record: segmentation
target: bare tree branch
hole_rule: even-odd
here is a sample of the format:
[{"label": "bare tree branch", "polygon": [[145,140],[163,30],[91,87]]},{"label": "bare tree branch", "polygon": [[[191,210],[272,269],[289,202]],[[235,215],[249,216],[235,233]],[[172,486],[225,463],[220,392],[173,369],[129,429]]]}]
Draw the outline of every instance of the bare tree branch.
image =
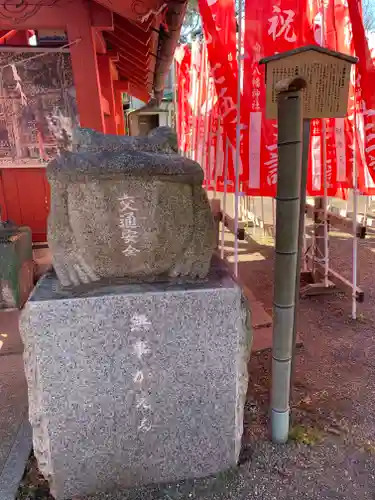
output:
[{"label": "bare tree branch", "polygon": [[197,0],[189,0],[185,17],[181,32],[180,39],[181,42],[184,43],[191,41],[191,38],[202,33],[201,19],[200,17]]},{"label": "bare tree branch", "polygon": [[[198,35],[202,35],[202,28],[198,5],[198,0],[189,0],[186,15],[181,34],[181,42],[191,41],[191,37]],[[364,27],[367,33],[375,33],[375,0],[362,0],[362,7]],[[235,0],[237,22],[238,24],[238,12],[239,0]],[[245,13],[244,4],[244,0],[243,0],[242,16],[244,17]]]},{"label": "bare tree branch", "polygon": [[363,21],[366,32],[371,33],[375,31],[375,5],[372,0],[362,0]]}]

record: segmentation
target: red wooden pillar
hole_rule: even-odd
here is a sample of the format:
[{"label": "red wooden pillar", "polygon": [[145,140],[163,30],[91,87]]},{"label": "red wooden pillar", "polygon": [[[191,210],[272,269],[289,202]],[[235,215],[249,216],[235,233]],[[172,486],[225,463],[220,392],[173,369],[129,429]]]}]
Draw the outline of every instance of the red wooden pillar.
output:
[{"label": "red wooden pillar", "polygon": [[109,55],[98,55],[98,64],[101,87],[103,97],[107,100],[109,107],[109,116],[105,116],[105,132],[109,134],[117,134],[115,101],[114,90],[111,68],[111,61]]},{"label": "red wooden pillar", "polygon": [[95,129],[101,132],[105,131],[104,119],[101,102],[101,96],[99,75],[95,47],[94,33],[92,28],[89,7],[88,3],[77,2],[71,5],[70,9],[71,19],[68,23],[67,29],[70,43],[75,42],[70,48],[72,66],[76,91],[76,96],[81,126]]},{"label": "red wooden pillar", "polygon": [[115,92],[116,108],[116,122],[117,134],[120,135],[125,135],[125,123],[123,107],[122,100],[122,91],[120,90],[116,90]]},{"label": "red wooden pillar", "polygon": [[116,117],[117,131],[118,135],[125,135],[125,124],[124,113],[123,109],[122,96],[123,92],[128,92],[128,82],[124,81],[115,81],[114,84],[115,95]]}]

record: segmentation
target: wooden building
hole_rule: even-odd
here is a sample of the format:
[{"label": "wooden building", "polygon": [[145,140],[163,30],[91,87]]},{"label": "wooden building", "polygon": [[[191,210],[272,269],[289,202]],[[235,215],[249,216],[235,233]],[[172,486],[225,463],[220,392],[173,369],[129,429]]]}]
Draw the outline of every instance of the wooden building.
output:
[{"label": "wooden building", "polygon": [[163,98],[164,82],[172,61],[186,7],[186,1],[134,0],[21,0],[15,2],[0,0],[0,201],[2,218],[32,228],[34,242],[46,241],[46,225],[49,208],[49,188],[45,173],[45,163],[62,147],[66,147],[69,142],[71,129],[77,124],[111,134],[125,134],[123,93],[160,108]]}]

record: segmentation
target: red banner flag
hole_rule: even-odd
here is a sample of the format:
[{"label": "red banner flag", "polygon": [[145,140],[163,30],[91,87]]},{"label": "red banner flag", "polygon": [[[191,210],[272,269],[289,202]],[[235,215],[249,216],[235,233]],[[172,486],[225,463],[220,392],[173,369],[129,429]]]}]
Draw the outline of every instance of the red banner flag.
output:
[{"label": "red banner flag", "polygon": [[361,167],[358,171],[358,177],[359,187],[362,193],[369,195],[375,195],[375,109],[368,109],[365,101],[362,97],[363,87],[361,83],[362,77],[359,73],[357,80],[358,109],[356,114],[357,120],[357,124],[356,128],[357,132],[357,139],[358,149],[360,153],[360,162]]},{"label": "red banner flag", "polygon": [[[210,124],[212,128],[208,138],[208,146],[210,153],[207,157],[211,162],[211,166],[207,165],[206,168],[210,169],[210,188],[220,191],[224,191],[224,183],[227,184],[226,188],[233,192],[235,180],[235,144],[229,142],[228,152],[228,156],[225,160],[225,145],[227,141],[226,131],[223,126],[223,121],[219,111],[219,106],[215,97],[216,103],[213,109],[213,113]],[[234,78],[237,82],[237,44],[236,33],[237,31],[235,5],[233,0],[208,0],[208,4],[214,21],[217,35],[226,51],[220,56],[227,59],[233,73]],[[244,175],[242,169],[242,161],[239,169],[243,179]],[[224,173],[224,167],[225,164],[230,167]],[[241,143],[241,151],[243,151],[243,146]]]},{"label": "red banner flag", "polygon": [[[234,74],[227,58],[222,55],[227,53],[220,37],[210,8],[206,0],[199,0],[199,7],[202,19],[203,28],[207,45],[208,59],[210,64],[211,72],[215,85],[218,102],[219,111],[222,121],[225,134],[230,143],[233,148],[237,147],[236,140],[237,108],[237,80]],[[240,151],[241,159],[241,165],[239,165],[240,175],[240,181],[245,182],[248,178],[248,149],[246,136],[242,132],[243,146]],[[246,100],[241,100],[241,129],[247,128],[242,119],[243,116],[248,116],[247,105]],[[228,178],[234,179],[234,172],[230,170],[231,165],[228,165]]]},{"label": "red banner flag", "polygon": [[375,93],[373,90],[373,84],[375,80],[375,67],[368,44],[361,14],[360,0],[348,0],[348,8],[350,16],[350,20],[352,25],[353,39],[353,43],[356,55],[359,59],[358,64],[358,71],[361,76],[362,90],[362,95],[367,108],[375,109]]},{"label": "red banner flag", "polygon": [[[324,161],[326,170],[327,192],[329,196],[343,196],[344,190],[351,185],[352,180],[351,176],[352,162],[351,164],[352,151],[349,146],[349,140],[350,124],[347,118],[333,119],[329,118],[324,120],[313,120],[311,138],[307,189],[309,194],[315,196],[320,196],[324,194]],[[340,0],[332,0],[324,6],[322,0],[310,3],[309,19],[312,24],[316,44],[325,46],[329,49],[351,54],[350,25],[347,10]],[[325,18],[325,33],[322,25],[323,17]]]},{"label": "red banner flag", "polygon": [[[236,34],[237,32],[235,8],[233,0],[209,0],[208,2],[216,28],[218,34],[221,42],[226,49],[227,58],[236,77],[237,71],[237,60],[236,56],[237,52],[237,45]],[[224,57],[223,53],[222,57]]]},{"label": "red banner flag", "polygon": [[190,87],[191,81],[190,77],[191,55],[190,48],[186,45],[182,45],[176,49],[175,55],[176,67],[177,95],[177,117],[176,124],[179,150],[185,155],[189,152],[191,147],[190,140],[190,134],[192,123],[192,109],[189,102]]},{"label": "red banner flag", "polygon": [[253,2],[247,2],[245,10],[245,57],[244,70],[245,74],[244,95],[244,101],[249,103],[250,111],[248,116],[249,130],[249,163],[249,180],[247,190],[248,194],[267,196],[276,196],[278,154],[277,145],[277,120],[267,120],[265,116],[266,97],[264,67],[259,66],[258,62],[261,58],[296,48],[313,42],[313,30],[308,21],[306,0],[279,0],[275,3],[256,0]]},{"label": "red banner flag", "polygon": [[[258,62],[260,58],[308,44],[322,44],[331,49],[354,55],[354,47],[360,46],[367,58],[370,53],[365,39],[360,40],[355,30],[353,36],[352,23],[359,8],[356,0],[350,10],[345,0],[330,0],[323,11],[322,0],[279,0],[274,4],[256,0],[246,3],[244,47],[244,82],[242,86],[241,113],[241,124],[240,175],[243,191],[253,195],[274,196],[276,192],[278,155],[277,146],[277,121],[265,119],[265,87],[264,68],[259,66]],[[181,61],[179,73],[181,91],[178,102],[181,125],[179,135],[187,137],[188,147],[205,171],[205,184],[208,189],[223,190],[225,178],[232,182],[227,191],[232,191],[235,177],[234,164],[236,145],[237,101],[236,20],[233,0],[198,0],[207,46],[206,53],[197,42],[193,43],[190,75],[183,70],[189,63]],[[329,196],[341,195],[348,187],[352,187],[354,162],[357,169],[362,192],[374,193],[375,175],[375,108],[372,104],[374,92],[368,90],[368,78],[363,77],[363,64],[358,67],[357,82],[353,71],[351,83],[347,118],[333,119],[319,120],[312,120],[307,190],[310,195],[322,196],[324,192],[324,161],[326,168],[327,191]],[[322,21],[325,17],[325,33],[322,37]],[[185,97],[190,83],[189,100]],[[224,153],[228,139],[227,159]],[[225,176],[224,167],[227,163],[228,168]],[[371,69],[375,67],[371,58]]]},{"label": "red banner flag", "polygon": [[356,124],[355,123],[357,149],[360,154],[359,158],[358,179],[360,189],[364,194],[375,195],[375,92],[373,87],[373,83],[375,79],[375,62],[372,56],[368,43],[362,19],[360,1],[356,0],[349,0],[348,7],[352,29],[352,41],[356,55],[359,59],[357,66],[357,82],[356,89],[357,101]]}]

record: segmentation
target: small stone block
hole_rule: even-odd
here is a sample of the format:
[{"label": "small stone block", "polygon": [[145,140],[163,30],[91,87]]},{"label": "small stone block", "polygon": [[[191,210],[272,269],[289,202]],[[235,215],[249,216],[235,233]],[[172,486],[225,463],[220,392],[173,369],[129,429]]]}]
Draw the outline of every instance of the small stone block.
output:
[{"label": "small stone block", "polygon": [[329,294],[333,292],[334,291],[336,287],[334,283],[330,281],[328,281],[328,286],[325,286],[323,282],[311,283],[301,288],[300,293],[301,297],[308,296],[312,296]]},{"label": "small stone block", "polygon": [[253,336],[252,353],[262,351],[269,349],[272,349],[272,341],[273,327],[262,327],[264,328],[254,329],[253,332]]},{"label": "small stone block", "polygon": [[255,330],[264,327],[268,327],[272,325],[272,319],[270,315],[266,312],[263,306],[260,302],[256,301],[251,303],[251,308],[252,326]]},{"label": "small stone block", "polygon": [[[261,328],[257,330],[253,329],[253,335],[252,352],[254,353],[264,351],[270,349],[272,349],[273,345],[272,339],[273,339],[273,327],[267,327],[265,328]],[[297,333],[296,344],[297,349],[301,349],[304,345],[301,337],[299,333]]]},{"label": "small stone block", "polygon": [[32,448],[32,434],[30,425],[25,414],[25,417],[20,426],[12,447],[2,470],[0,470],[0,496],[1,500],[13,500],[17,497],[19,485],[24,473]]},{"label": "small stone block", "polygon": [[25,227],[2,227],[0,230],[0,309],[8,309],[21,308],[28,298],[34,286],[33,279],[32,241],[30,228]]},{"label": "small stone block", "polygon": [[272,325],[272,319],[270,315],[266,312],[261,302],[257,301],[253,293],[249,287],[245,284],[241,284],[241,286],[249,304],[250,304],[252,323],[252,327],[255,329],[263,327],[267,327]]}]

